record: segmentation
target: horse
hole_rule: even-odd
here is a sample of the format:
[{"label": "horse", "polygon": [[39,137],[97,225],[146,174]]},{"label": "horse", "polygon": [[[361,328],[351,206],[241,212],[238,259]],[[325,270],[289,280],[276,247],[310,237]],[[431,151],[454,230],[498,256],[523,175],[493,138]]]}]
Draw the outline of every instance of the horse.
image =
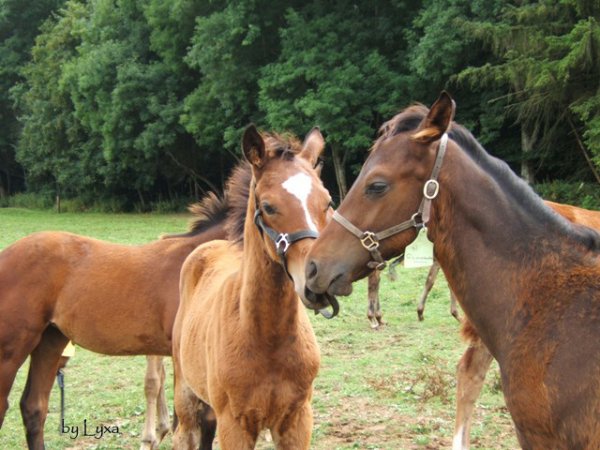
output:
[{"label": "horse", "polygon": [[328,226],[323,230],[306,259],[306,287],[316,295],[350,295],[353,281],[366,275],[385,260],[402,253],[424,227],[434,246],[434,253],[464,313],[493,357],[498,361],[506,404],[514,423],[518,440],[523,449],[600,449],[600,336],[600,235],[593,229],[572,223],[551,209],[503,162],[489,155],[470,132],[453,121],[456,104],[445,91],[429,109],[419,105],[408,107],[384,125],[358,177]]},{"label": "horse", "polygon": [[[368,275],[368,285],[367,296],[368,302],[367,317],[370,323],[371,328],[376,330],[385,323],[382,318],[383,314],[381,309],[379,297],[379,291],[381,276],[381,271],[375,270]],[[425,302],[434,284],[440,268],[439,263],[434,260],[429,270],[423,290],[418,303],[417,310],[419,321],[424,321],[424,314]],[[453,293],[450,290],[450,312],[453,317],[460,321],[456,300]],[[390,272],[390,278],[393,282],[396,276],[393,270],[394,266],[401,263],[401,259],[396,259],[389,264]]]},{"label": "horse", "polygon": [[[291,138],[258,132],[253,125],[244,131],[242,146],[250,175],[250,195],[243,224],[237,228],[244,239],[211,242],[198,247],[185,261],[181,270],[180,303],[173,330],[173,357],[175,377],[175,410],[179,421],[173,438],[174,448],[196,448],[211,449],[217,422],[220,449],[254,449],[259,431],[269,429],[278,449],[309,449],[312,430],[312,385],[320,365],[320,352],[309,320],[300,300],[306,302],[304,286],[304,258],[319,230],[324,227],[333,212],[330,197],[313,168],[325,144],[317,128],[307,136],[303,145]],[[314,297],[309,301],[323,307],[332,302]]]},{"label": "horse", "polygon": [[[151,243],[135,246],[121,245],[64,232],[38,232],[18,240],[0,253],[0,429],[8,407],[8,396],[17,371],[29,355],[31,359],[26,385],[20,403],[28,447],[34,449],[44,449],[43,430],[48,408],[48,400],[63,349],[69,340],[89,350],[109,355],[170,355],[172,326],[179,301],[179,272],[185,258],[201,243],[227,236],[224,228],[229,209],[226,199],[211,193],[191,208],[196,218],[189,232],[177,235],[168,235]],[[147,413],[141,449],[155,448],[170,428],[164,395],[164,370],[162,360],[149,357],[145,386]],[[156,409],[159,417],[158,438],[154,428]]]},{"label": "horse", "polygon": [[[482,342],[472,324],[465,317],[461,324],[461,335],[468,345],[467,349],[460,359],[456,369],[457,384],[455,429],[453,440],[453,450],[468,450],[470,446],[470,429],[475,403],[480,394],[487,373],[491,364],[493,357]],[[588,210],[574,206],[552,202],[545,200],[546,204],[571,222],[600,230],[600,212]],[[420,299],[418,311],[420,320],[422,320],[425,302],[428,291],[426,290]],[[427,286],[433,285],[435,278],[430,270],[427,281]],[[451,304],[456,308],[456,299],[451,291]],[[437,265],[436,276],[440,266],[435,260],[432,269]]]}]

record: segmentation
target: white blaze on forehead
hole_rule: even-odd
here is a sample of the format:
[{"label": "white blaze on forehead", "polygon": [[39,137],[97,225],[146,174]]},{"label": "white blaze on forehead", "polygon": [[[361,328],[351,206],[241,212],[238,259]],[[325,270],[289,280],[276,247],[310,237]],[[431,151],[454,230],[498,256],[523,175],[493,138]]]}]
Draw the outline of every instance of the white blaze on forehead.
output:
[{"label": "white blaze on forehead", "polygon": [[296,197],[300,202],[305,213],[306,221],[310,229],[314,231],[318,231],[316,226],[309,213],[307,203],[308,197],[312,189],[312,179],[307,175],[303,173],[299,173],[292,176],[282,184],[283,188]]}]

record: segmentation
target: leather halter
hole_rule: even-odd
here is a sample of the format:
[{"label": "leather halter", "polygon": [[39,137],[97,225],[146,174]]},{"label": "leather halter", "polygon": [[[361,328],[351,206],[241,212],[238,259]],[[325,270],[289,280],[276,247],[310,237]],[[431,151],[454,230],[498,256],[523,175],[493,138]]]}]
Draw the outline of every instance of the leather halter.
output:
[{"label": "leather halter", "polygon": [[335,211],[332,218],[341,225],[348,231],[358,238],[365,249],[370,253],[373,260],[368,262],[367,266],[372,269],[381,270],[386,267],[386,263],[378,249],[380,241],[401,232],[414,227],[418,230],[426,227],[430,217],[431,201],[436,198],[439,192],[439,182],[437,181],[447,146],[448,138],[447,133],[444,133],[440,140],[436,157],[430,178],[425,183],[423,189],[423,197],[417,212],[408,220],[379,232],[362,231],[341,215],[339,212]]},{"label": "leather halter", "polygon": [[261,211],[257,208],[254,215],[254,221],[260,231],[266,233],[271,239],[274,242],[277,254],[280,258],[281,264],[289,278],[292,279],[292,278],[287,268],[286,255],[287,251],[292,244],[300,240],[308,238],[315,239],[319,236],[318,232],[311,230],[303,230],[288,234],[289,233],[279,233],[265,224],[263,220]]}]

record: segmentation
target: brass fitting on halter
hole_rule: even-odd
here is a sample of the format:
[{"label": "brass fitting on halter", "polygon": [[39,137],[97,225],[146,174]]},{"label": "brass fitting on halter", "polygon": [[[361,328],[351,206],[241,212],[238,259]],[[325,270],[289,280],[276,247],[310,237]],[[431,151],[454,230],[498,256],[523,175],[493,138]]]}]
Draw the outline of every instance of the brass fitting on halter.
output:
[{"label": "brass fitting on halter", "polygon": [[417,212],[412,215],[410,219],[399,224],[379,232],[365,231],[360,230],[338,212],[334,211],[333,218],[348,231],[359,239],[363,247],[370,253],[373,260],[368,262],[367,265],[370,269],[381,270],[386,267],[386,263],[379,250],[379,242],[384,239],[411,228],[419,230],[426,227],[430,217],[431,202],[439,195],[440,186],[437,180],[439,173],[447,147],[448,137],[447,133],[444,133],[441,138],[433,168],[430,177],[425,183],[422,191],[423,197]]}]

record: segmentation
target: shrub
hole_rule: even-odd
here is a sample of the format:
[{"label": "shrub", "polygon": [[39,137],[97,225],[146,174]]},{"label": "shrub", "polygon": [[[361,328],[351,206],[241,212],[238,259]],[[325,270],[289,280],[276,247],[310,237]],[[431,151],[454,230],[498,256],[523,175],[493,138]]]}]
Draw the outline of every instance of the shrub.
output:
[{"label": "shrub", "polygon": [[594,210],[600,210],[600,184],[594,183],[554,181],[553,182],[538,184],[534,188],[543,199],[572,205]]},{"label": "shrub", "polygon": [[39,193],[18,193],[8,198],[7,204],[6,206],[12,207],[32,209],[51,209],[54,205],[54,200],[52,196],[47,194]]}]

